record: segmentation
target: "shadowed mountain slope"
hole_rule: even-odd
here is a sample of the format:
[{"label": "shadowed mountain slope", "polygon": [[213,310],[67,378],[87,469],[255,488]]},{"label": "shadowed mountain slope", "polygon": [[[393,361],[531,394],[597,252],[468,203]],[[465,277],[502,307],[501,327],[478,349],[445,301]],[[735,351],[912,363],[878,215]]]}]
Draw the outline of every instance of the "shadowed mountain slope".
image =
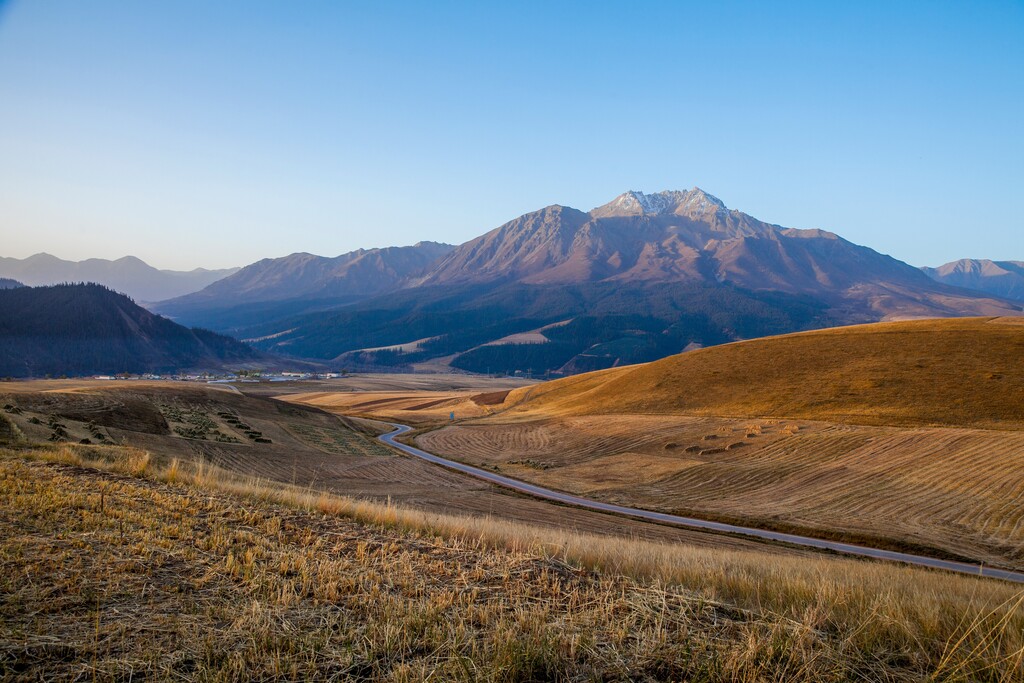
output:
[{"label": "shadowed mountain slope", "polygon": [[190,323],[220,324],[219,329],[230,329],[238,322],[251,324],[253,320],[291,314],[312,308],[335,306],[390,292],[400,287],[411,277],[419,275],[454,247],[434,242],[421,242],[412,246],[354,251],[331,258],[301,253],[254,263],[198,292],[157,304],[153,310]]},{"label": "shadowed mountain slope", "polygon": [[654,360],[686,349],[754,337],[837,325],[910,318],[1021,314],[1021,307],[1008,301],[933,281],[921,270],[825,231],[782,228],[728,208],[720,199],[696,189],[650,194],[630,191],[588,212],[557,205],[528,213],[456,248],[424,242],[414,247],[353,252],[331,260],[304,254],[257,263],[195,294],[159,305],[157,310],[182,321],[226,331],[268,351],[335,362],[351,368],[456,368],[477,372],[574,373]]},{"label": "shadowed mountain slope", "polygon": [[153,372],[162,373],[188,369],[217,370],[228,364],[242,366],[265,360],[262,355],[236,340],[203,329],[188,329],[139,307],[127,297],[97,284],[83,284],[0,290],[0,376],[23,377]]}]

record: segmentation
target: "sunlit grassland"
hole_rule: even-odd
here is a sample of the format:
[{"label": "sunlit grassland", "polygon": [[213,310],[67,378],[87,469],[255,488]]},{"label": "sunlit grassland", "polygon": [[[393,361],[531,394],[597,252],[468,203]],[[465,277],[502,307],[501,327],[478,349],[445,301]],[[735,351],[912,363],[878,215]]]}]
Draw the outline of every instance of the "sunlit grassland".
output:
[{"label": "sunlit grassland", "polygon": [[541,529],[492,519],[443,516],[233,476],[210,467],[173,462],[156,466],[145,452],[130,448],[62,445],[5,450],[0,455],[0,602],[0,670],[11,676],[124,679],[130,674],[205,680],[306,678],[434,680],[1024,680],[1024,618],[1019,587],[1001,582],[839,558],[791,558],[753,552],[725,552]]}]

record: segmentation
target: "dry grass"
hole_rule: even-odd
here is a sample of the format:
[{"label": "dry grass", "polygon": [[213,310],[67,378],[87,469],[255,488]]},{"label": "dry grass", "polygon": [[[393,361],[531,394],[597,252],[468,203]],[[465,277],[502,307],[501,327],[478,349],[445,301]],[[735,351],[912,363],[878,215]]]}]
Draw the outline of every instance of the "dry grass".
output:
[{"label": "dry grass", "polygon": [[1024,352],[1024,324],[1013,318],[972,318],[872,324],[766,338],[697,350],[648,364],[586,374],[513,391],[505,405],[514,415],[555,416],[620,413],[802,418],[856,424],[913,426],[939,425],[1010,429],[1024,428],[1024,374],[1019,371]]},{"label": "dry grass", "polygon": [[86,679],[149,677],[197,680],[307,679],[364,680],[837,680],[1024,681],[1024,612],[1018,587],[993,581],[844,559],[795,559],[748,552],[721,552],[557,532],[487,519],[440,516],[235,477],[211,468],[175,462],[160,468],[140,449],[62,445],[2,452],[0,464],[0,671],[7,677]]},{"label": "dry grass", "polygon": [[[715,518],[921,552],[967,558],[1020,570],[1024,562],[1024,431],[947,428],[909,428],[854,426],[804,421],[731,419],[681,416],[604,415],[527,420],[514,419],[462,424],[422,434],[416,443],[439,455],[499,469],[502,473],[537,484],[603,500],[672,513]],[[526,460],[543,463],[543,468],[523,465]]]},{"label": "dry grass", "polygon": [[[855,326],[755,340],[695,351],[645,365],[592,373],[512,391],[498,415],[420,435],[416,440],[428,450],[476,464],[482,462],[521,479],[618,503],[940,555],[962,557],[1018,569],[1024,567],[1024,432],[1024,319],[987,318],[919,321]],[[516,466],[526,458],[546,463],[544,468]]]},{"label": "dry grass", "polygon": [[496,392],[483,393],[471,390],[459,392],[444,391],[396,392],[321,392],[299,393],[278,396],[280,400],[307,405],[348,416],[365,416],[415,425],[435,425],[448,421],[452,412],[459,419],[482,417],[493,414],[501,401],[494,402],[491,398]]},{"label": "dry grass", "polygon": [[[756,545],[751,541],[647,524],[642,522],[580,510],[567,513],[565,508],[512,494],[414,458],[399,457],[372,437],[391,428],[368,420],[343,418],[302,406],[179,382],[154,383],[118,382],[94,383],[85,390],[76,390],[77,382],[50,382],[42,392],[38,383],[5,382],[0,393],[0,407],[10,404],[15,412],[0,411],[0,415],[20,425],[27,440],[44,442],[55,435],[54,421],[63,426],[70,444],[88,436],[94,445],[100,442],[92,431],[105,433],[103,442],[134,446],[148,451],[157,464],[167,464],[172,458],[215,465],[239,475],[320,488],[360,498],[370,498],[434,511],[464,514],[496,514],[530,524],[563,527],[603,534],[623,535],[733,548]],[[158,407],[172,404],[184,412],[198,412],[219,422],[221,412],[233,414],[271,439],[272,443],[222,443],[212,439],[181,438],[168,427]],[[394,383],[408,381],[399,376]]]}]

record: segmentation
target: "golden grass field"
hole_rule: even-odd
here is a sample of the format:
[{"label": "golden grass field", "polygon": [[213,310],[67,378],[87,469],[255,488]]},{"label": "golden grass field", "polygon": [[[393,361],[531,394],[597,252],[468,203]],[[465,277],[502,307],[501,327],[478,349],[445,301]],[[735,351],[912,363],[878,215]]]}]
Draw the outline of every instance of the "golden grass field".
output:
[{"label": "golden grass field", "polygon": [[9,680],[159,680],[610,681],[1019,681],[1024,680],[1024,596],[1019,585],[851,559],[783,557],[748,551],[721,551],[556,531],[496,520],[431,514],[349,499],[304,488],[248,479],[193,461],[156,464],[147,452],[128,447],[68,444],[29,446],[22,442],[0,451],[0,675]]},{"label": "golden grass field", "polygon": [[403,424],[418,425],[435,425],[450,420],[453,414],[456,420],[492,415],[507,397],[510,389],[483,392],[478,389],[457,391],[431,390],[408,391],[312,392],[291,393],[279,396],[280,400],[317,407],[341,415],[371,414],[380,419],[394,420]]},{"label": "golden grass field", "polygon": [[683,414],[746,417],[798,418],[855,424],[913,426],[963,426],[1013,430],[1024,428],[1024,321],[1024,317],[926,320],[851,326],[748,341],[701,349],[647,364],[579,375],[513,391],[505,405],[510,413],[546,416],[606,414]]},{"label": "golden grass field", "polygon": [[518,478],[620,504],[726,520],[944,556],[972,559],[1020,570],[1024,565],[1024,329],[1019,319],[971,319],[877,324],[792,335],[699,350],[649,364],[578,376],[513,391],[495,416],[467,421],[418,435],[418,444],[439,455],[496,468]]},{"label": "golden grass field", "polygon": [[[173,459],[213,466],[238,474],[374,500],[387,501],[436,513],[462,513],[515,520],[548,527],[727,548],[757,547],[753,541],[645,523],[617,516],[567,508],[519,495],[399,454],[372,438],[388,428],[375,421],[338,417],[314,407],[268,399],[267,394],[330,387],[329,383],[266,383],[241,385],[245,395],[221,385],[173,382],[55,380],[0,383],[0,427],[9,422],[29,441],[48,443],[62,429],[61,442],[77,443],[86,438],[94,445],[116,444],[145,449],[157,463],[166,464]],[[357,390],[343,395],[352,402],[376,402],[383,388],[406,397],[411,406],[437,401],[437,393],[427,400],[413,395],[433,386],[439,391],[486,397],[484,404],[519,384],[481,378],[473,391],[470,376],[352,376],[334,385]],[[792,554],[792,549],[776,548],[774,552]],[[258,432],[265,444],[249,436]],[[476,405],[471,398],[458,399]],[[374,403],[382,408],[393,403]]]},{"label": "golden grass field", "polygon": [[[634,407],[662,396],[644,382],[655,363],[525,388],[461,379],[375,377],[345,384],[251,385],[242,396],[230,388],[166,383],[34,382],[0,386],[0,496],[0,680],[159,680],[772,681],[1024,681],[1024,591],[1015,584],[875,562],[839,558],[565,508],[517,496],[382,449],[373,439],[383,418],[419,425],[424,447],[519,477],[617,502],[695,513],[1021,567],[1024,433],[1008,407],[993,420],[971,374],[946,422],[918,418],[875,384],[841,398],[845,421],[833,418],[818,389],[780,399],[795,409],[785,415],[725,414],[663,406],[644,415],[607,412],[610,381]],[[1007,359],[1024,327],[972,320],[949,325],[957,339],[975,336],[974,369],[1014,388],[1021,374]],[[830,331],[798,346],[807,380],[814,382],[812,346],[846,349],[833,375],[849,376],[858,348],[877,349],[868,328],[849,328],[867,342],[836,341]],[[895,325],[902,354],[933,352],[934,322]],[[914,365],[902,364],[891,392],[924,400]],[[742,390],[708,389],[720,406],[760,406]],[[710,348],[692,373],[716,372]],[[932,376],[955,378],[955,369],[938,362]],[[939,385],[931,395],[948,401],[954,390]],[[739,344],[721,347],[736,363]],[[864,410],[875,399],[885,410]],[[675,379],[692,388],[693,376]]]}]

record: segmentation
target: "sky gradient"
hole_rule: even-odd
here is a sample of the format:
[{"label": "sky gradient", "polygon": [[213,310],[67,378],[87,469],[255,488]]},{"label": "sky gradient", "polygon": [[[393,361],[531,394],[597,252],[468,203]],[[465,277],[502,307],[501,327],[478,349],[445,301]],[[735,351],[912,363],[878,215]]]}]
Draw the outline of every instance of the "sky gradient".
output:
[{"label": "sky gradient", "polygon": [[70,259],[134,255],[163,268],[228,267],[299,251],[332,256],[357,248],[410,244],[423,239],[461,243],[524,213],[554,203],[588,210],[631,188],[647,192],[700,186],[732,207],[786,227],[823,228],[916,265],[935,265],[961,257],[1024,260],[1024,2],[686,3],[498,3],[192,2],[0,1],[0,256],[24,257],[43,250]]}]

